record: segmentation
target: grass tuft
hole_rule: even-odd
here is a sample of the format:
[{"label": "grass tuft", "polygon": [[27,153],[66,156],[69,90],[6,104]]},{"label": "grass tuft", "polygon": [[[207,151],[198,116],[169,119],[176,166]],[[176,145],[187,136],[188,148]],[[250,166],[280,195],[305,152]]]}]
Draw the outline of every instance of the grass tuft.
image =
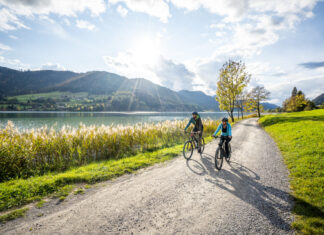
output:
[{"label": "grass tuft", "polygon": [[17,209],[6,214],[0,216],[0,222],[3,223],[7,222],[8,221],[13,220],[17,218],[25,216],[26,212],[30,209],[28,208],[20,208],[22,209]]}]

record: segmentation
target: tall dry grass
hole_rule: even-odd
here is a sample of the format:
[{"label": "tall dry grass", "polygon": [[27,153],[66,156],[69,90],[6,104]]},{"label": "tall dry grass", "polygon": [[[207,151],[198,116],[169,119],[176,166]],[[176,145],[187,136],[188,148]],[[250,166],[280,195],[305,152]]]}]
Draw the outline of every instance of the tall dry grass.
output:
[{"label": "tall dry grass", "polygon": [[[57,131],[52,128],[44,127],[37,129],[22,131],[18,131],[10,120],[4,129],[0,130],[0,182],[15,178],[26,178],[35,175],[41,175],[47,172],[56,171],[63,171],[71,167],[83,165],[90,162],[111,159],[117,159],[135,154],[141,152],[149,151],[182,143],[184,140],[183,130],[188,121],[169,121],[153,124],[139,124],[131,126],[114,125],[104,126],[87,126],[80,124],[78,128],[66,126]],[[218,121],[208,119],[203,121],[204,125],[204,133],[209,134],[213,133],[217,127]]]}]

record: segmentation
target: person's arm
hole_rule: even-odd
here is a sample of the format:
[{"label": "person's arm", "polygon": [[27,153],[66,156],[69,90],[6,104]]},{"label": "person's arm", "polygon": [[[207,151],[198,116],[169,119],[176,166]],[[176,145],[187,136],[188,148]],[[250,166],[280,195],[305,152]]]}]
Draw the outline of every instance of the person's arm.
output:
[{"label": "person's arm", "polygon": [[232,133],[231,126],[232,125],[228,124],[228,133],[230,137],[232,137]]},{"label": "person's arm", "polygon": [[217,129],[214,133],[213,136],[216,136],[220,129],[221,129],[221,125],[223,124],[220,124]]},{"label": "person's arm", "polygon": [[192,122],[192,118],[191,118],[186,126],[184,130],[186,131],[189,127]]}]

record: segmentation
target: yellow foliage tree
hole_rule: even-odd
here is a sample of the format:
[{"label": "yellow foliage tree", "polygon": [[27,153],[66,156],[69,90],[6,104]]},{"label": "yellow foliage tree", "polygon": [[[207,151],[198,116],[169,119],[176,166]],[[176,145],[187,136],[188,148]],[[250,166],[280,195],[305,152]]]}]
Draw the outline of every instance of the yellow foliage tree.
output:
[{"label": "yellow foliage tree", "polygon": [[224,64],[220,70],[219,79],[217,83],[216,99],[219,103],[220,110],[226,110],[231,118],[234,123],[234,117],[233,112],[236,105],[237,98],[241,94],[243,90],[247,85],[250,80],[251,75],[247,73],[245,64],[241,62],[237,62],[230,60]]}]

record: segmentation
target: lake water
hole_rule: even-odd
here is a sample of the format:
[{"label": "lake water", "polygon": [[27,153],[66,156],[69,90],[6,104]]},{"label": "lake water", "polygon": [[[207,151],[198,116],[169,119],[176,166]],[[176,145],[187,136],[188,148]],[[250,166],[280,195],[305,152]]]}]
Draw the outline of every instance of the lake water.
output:
[{"label": "lake water", "polygon": [[[169,120],[181,120],[191,118],[191,112],[0,112],[0,128],[4,128],[10,119],[19,130],[25,129],[38,128],[46,125],[49,127],[53,126],[56,129],[60,129],[62,126],[67,125],[77,127],[81,122],[86,125],[99,125],[122,124],[126,125],[129,124],[142,123],[146,122],[151,123]],[[200,114],[202,118],[210,118],[216,120],[228,115],[226,112],[201,112]]]}]

